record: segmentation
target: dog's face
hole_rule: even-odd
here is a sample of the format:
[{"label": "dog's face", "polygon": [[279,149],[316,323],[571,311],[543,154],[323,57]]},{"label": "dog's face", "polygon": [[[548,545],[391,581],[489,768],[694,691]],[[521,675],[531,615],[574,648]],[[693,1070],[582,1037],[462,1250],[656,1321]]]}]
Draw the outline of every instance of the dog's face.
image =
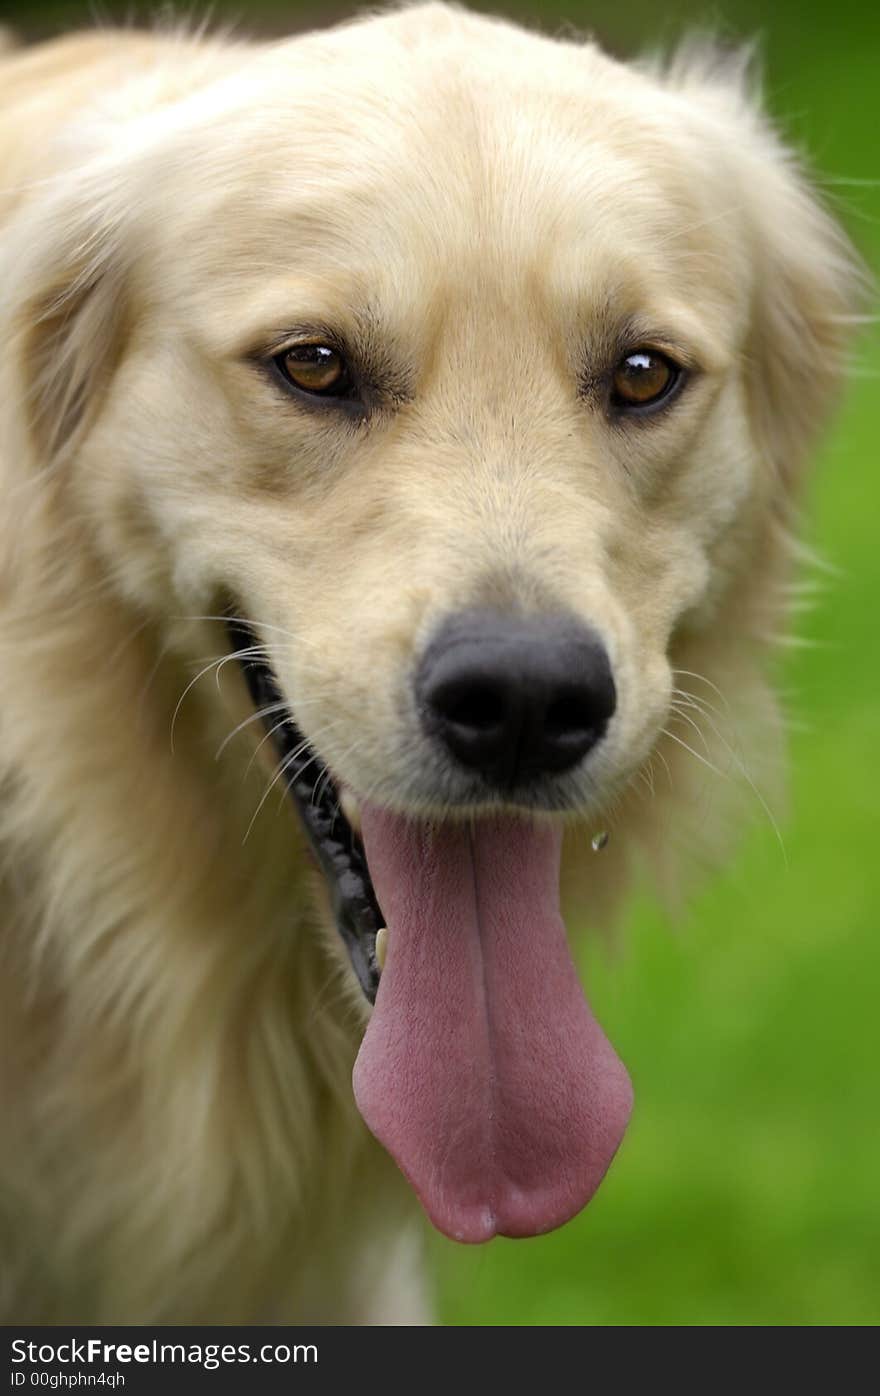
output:
[{"label": "dog's face", "polygon": [[[85,306],[102,360],[83,369],[69,352],[58,433],[80,441],[71,458],[77,493],[124,588],[155,613],[193,615],[232,605],[317,768],[366,806],[367,861],[394,941],[405,821],[430,818],[452,828],[493,811],[548,811],[597,823],[653,752],[668,721],[678,644],[732,626],[766,566],[801,458],[831,386],[848,286],[844,248],[726,77],[660,82],[597,54],[432,8],[266,51],[235,77],[145,124],[141,154],[92,178],[113,189],[114,212],[98,245],[113,293],[100,310],[102,267],[94,267]],[[483,1203],[471,1186],[486,1157],[476,1145],[459,1206],[420,1175],[427,1123],[406,1123],[402,1162],[442,1227],[461,1236],[546,1229],[580,1206],[608,1165],[628,1110],[628,1089],[595,1024],[577,1026],[566,978],[555,999],[568,1044],[589,1037],[593,1063],[574,1129],[590,1175],[537,1208],[531,1162],[515,1154],[513,1199]],[[517,895],[540,921],[545,873],[559,853],[554,824],[542,824],[514,849],[492,845],[492,868],[537,867]],[[449,907],[462,850],[425,852],[424,841],[405,855],[432,868],[435,902]],[[418,964],[386,996],[385,1020],[431,976]],[[557,949],[544,947],[544,970],[522,969],[521,984],[556,972]],[[372,1064],[359,1086],[364,1098],[383,1092]],[[40,343],[40,374],[51,379],[54,361]],[[523,1089],[532,1101],[546,1090],[546,1075]],[[389,1139],[400,1125],[378,1117],[376,1132]],[[549,1046],[550,1076],[569,1049]]]},{"label": "dog's face", "polygon": [[[650,753],[669,713],[671,641],[679,630],[706,628],[756,559],[757,517],[778,505],[782,471],[758,431],[754,378],[794,374],[805,400],[772,404],[771,411],[806,418],[827,379],[799,382],[814,346],[798,340],[760,346],[755,302],[778,271],[761,239],[783,193],[748,187],[760,160],[745,161],[716,114],[597,54],[507,32],[497,54],[494,32],[481,26],[442,38],[449,50],[393,48],[376,33],[377,71],[360,62],[360,30],[278,49],[256,65],[251,82],[204,97],[146,157],[138,262],[131,268],[133,316],[88,455],[95,509],[114,531],[110,551],[126,550],[186,611],[205,610],[224,591],[259,625],[300,726],[344,785],[396,808],[447,813],[498,802],[599,814]],[[602,734],[578,762],[503,791],[454,759],[425,716],[418,664],[444,625],[472,611],[567,619],[605,653],[614,703],[593,695],[571,721]],[[602,679],[561,673],[563,690]],[[792,255],[804,228],[785,230]],[[501,98],[505,83],[518,88],[515,104]],[[758,352],[793,362],[754,363]]]},{"label": "dog's face", "polygon": [[[344,93],[329,112],[322,73],[265,97],[275,128],[256,137],[251,108],[195,124],[157,202],[185,213],[159,222],[141,272],[151,300],[114,380],[101,431],[116,446],[112,467],[123,538],[134,514],[183,609],[206,610],[222,590],[259,626],[300,727],[342,783],[384,805],[443,813],[502,802],[598,815],[649,754],[668,715],[671,638],[677,627],[709,625],[720,585],[719,570],[769,483],[755,450],[742,368],[755,275],[747,254],[752,233],[729,171],[682,131],[676,101],[604,60],[578,53],[561,92],[547,73],[511,106],[498,100],[499,73],[481,73],[483,51],[470,71],[443,78],[443,61],[423,55],[424,78],[416,82],[408,62],[374,79],[344,71]],[[436,640],[492,646],[492,614],[559,622],[562,646],[592,643],[596,653],[558,675],[573,725],[597,736],[580,760],[498,780],[450,752],[420,681],[420,663]],[[492,675],[483,675],[484,704],[492,705]],[[189,195],[193,159],[201,189]],[[277,56],[267,74],[287,77]]]}]

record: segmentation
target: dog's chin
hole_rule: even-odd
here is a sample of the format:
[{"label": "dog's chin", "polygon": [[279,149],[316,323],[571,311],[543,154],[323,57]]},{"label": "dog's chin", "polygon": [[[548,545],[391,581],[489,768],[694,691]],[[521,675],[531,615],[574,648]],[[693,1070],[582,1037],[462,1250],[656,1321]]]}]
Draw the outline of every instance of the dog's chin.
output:
[{"label": "dog's chin", "polygon": [[328,885],[335,920],[364,993],[374,1008],[353,1072],[355,1097],[363,1118],[411,1182],[432,1222],[445,1234],[462,1241],[537,1234],[561,1225],[585,1205],[601,1181],[624,1133],[631,1106],[630,1080],[585,1001],[558,912],[563,796],[555,803],[534,789],[526,799],[513,790],[494,800],[473,789],[465,799],[444,800],[438,812],[355,798],[334,780],[298,728],[292,711],[277,725],[282,690],[249,625],[234,617],[228,631],[257,710],[273,712],[272,732],[291,797]]}]

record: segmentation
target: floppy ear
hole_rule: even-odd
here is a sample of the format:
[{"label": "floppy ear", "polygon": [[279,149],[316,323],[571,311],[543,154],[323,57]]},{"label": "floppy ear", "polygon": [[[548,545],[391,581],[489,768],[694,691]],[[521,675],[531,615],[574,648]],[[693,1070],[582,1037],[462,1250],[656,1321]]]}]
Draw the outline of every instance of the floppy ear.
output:
[{"label": "floppy ear", "polygon": [[15,273],[10,303],[13,323],[9,342],[15,345],[27,434],[40,464],[56,461],[75,447],[98,403],[120,349],[125,327],[125,261],[120,233],[121,217],[113,210],[120,194],[106,171],[98,177],[86,171],[60,183],[47,198],[36,198],[33,208],[22,215],[12,233],[9,262]]},{"label": "floppy ear", "polygon": [[739,200],[752,234],[752,264],[755,271],[747,351],[747,384],[755,433],[763,454],[783,486],[783,501],[791,500],[809,454],[837,396],[846,362],[846,353],[869,297],[870,280],[842,228],[822,204],[795,154],[781,140],[761,110],[750,49],[729,53],[701,42],[686,44],[666,70],[667,83],[696,100],[725,138],[726,152]]},{"label": "floppy ear", "polygon": [[860,308],[867,300],[867,279],[844,232],[816,198],[793,158],[767,128],[760,131],[764,144],[748,173],[757,243],[757,268],[748,351],[748,384],[756,435],[788,498],[794,494],[810,452],[838,396]]}]

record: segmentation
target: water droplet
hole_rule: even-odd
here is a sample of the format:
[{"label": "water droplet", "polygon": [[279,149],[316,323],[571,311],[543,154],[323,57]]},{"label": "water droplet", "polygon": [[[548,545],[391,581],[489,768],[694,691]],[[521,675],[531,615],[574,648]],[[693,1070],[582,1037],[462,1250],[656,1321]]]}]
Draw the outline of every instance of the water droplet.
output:
[{"label": "water droplet", "polygon": [[591,841],[591,845],[594,852],[599,852],[603,850],[607,844],[609,839],[609,835],[607,831],[603,830],[594,835]]}]

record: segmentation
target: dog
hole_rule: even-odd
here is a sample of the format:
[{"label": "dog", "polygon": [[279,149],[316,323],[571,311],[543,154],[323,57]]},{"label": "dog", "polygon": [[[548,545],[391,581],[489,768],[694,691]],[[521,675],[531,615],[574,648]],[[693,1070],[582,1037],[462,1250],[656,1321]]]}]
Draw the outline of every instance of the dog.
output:
[{"label": "dog", "polygon": [[462,1243],[541,1233],[564,1223],[590,1200],[621,1142],[631,1107],[630,1078],[585,1001],[562,922],[604,924],[640,866],[674,899],[687,867],[722,855],[746,805],[776,782],[783,732],[766,665],[787,622],[800,483],[835,397],[864,278],[848,241],[760,111],[743,58],[687,43],[673,61],[623,65],[597,49],[429,2],[281,42],[250,43],[223,36],[94,32],[4,54],[0,79],[0,470],[2,477],[0,752],[3,1306],[13,1321],[39,1323],[429,1322],[418,1201],[436,1227]]}]

